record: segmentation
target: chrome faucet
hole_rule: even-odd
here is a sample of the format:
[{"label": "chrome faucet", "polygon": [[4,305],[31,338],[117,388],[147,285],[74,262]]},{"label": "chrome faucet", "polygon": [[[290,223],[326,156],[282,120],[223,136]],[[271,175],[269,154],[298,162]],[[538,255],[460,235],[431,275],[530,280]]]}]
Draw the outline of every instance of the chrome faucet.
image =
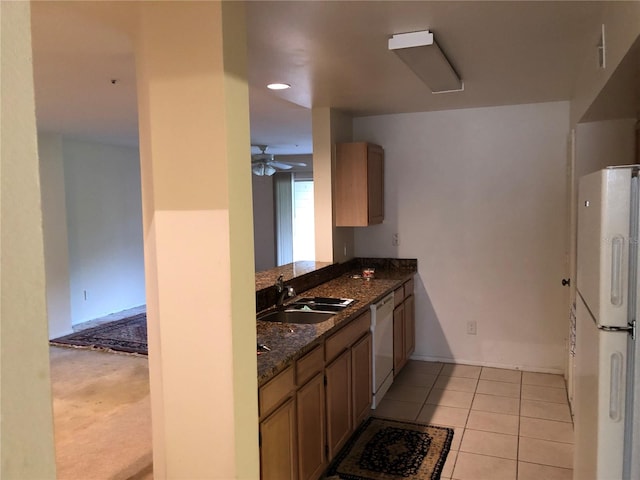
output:
[{"label": "chrome faucet", "polygon": [[282,306],[286,298],[295,297],[296,293],[293,287],[284,285],[283,279],[283,275],[280,275],[277,279],[275,286],[278,294],[278,297],[276,302],[276,306]]}]

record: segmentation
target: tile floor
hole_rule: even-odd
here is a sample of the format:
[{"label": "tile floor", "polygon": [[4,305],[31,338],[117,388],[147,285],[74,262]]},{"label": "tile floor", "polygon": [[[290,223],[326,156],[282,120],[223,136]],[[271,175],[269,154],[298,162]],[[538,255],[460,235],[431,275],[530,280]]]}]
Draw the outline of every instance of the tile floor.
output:
[{"label": "tile floor", "polygon": [[470,480],[570,480],[572,476],[573,446],[573,428],[563,376],[474,366],[414,361],[409,361],[396,379],[374,415],[402,420],[416,421],[455,428],[453,442],[441,479]]}]

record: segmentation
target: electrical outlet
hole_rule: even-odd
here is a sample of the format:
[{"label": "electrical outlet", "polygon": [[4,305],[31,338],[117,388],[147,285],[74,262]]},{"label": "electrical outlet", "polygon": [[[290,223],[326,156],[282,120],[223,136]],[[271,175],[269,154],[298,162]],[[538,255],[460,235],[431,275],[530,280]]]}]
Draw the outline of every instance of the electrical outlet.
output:
[{"label": "electrical outlet", "polygon": [[399,234],[398,233],[394,233],[392,236],[392,246],[399,246],[400,244],[399,238]]},{"label": "electrical outlet", "polygon": [[467,324],[467,334],[470,335],[476,335],[477,333],[477,325],[476,321],[468,321]]}]

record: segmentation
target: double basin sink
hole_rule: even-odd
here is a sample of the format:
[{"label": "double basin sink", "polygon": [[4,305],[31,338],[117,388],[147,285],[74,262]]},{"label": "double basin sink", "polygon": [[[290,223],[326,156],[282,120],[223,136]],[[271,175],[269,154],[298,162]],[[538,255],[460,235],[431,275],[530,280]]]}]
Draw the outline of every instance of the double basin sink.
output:
[{"label": "double basin sink", "polygon": [[281,309],[263,314],[257,317],[259,320],[273,322],[304,324],[316,324],[327,320],[353,303],[353,299],[322,297],[308,297],[299,299],[285,306]]}]

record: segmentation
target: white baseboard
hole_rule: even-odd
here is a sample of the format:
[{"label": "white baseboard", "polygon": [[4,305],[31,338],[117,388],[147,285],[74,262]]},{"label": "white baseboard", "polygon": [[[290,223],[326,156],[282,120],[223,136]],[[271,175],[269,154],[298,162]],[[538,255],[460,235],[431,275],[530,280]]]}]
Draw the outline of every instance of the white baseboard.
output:
[{"label": "white baseboard", "polygon": [[519,370],[523,371],[539,373],[546,373],[564,375],[564,370],[560,368],[547,368],[524,365],[508,364],[504,364],[489,362],[480,362],[471,360],[459,359],[455,359],[447,357],[442,357],[422,355],[412,354],[410,359],[414,360],[446,363],[470,365],[476,366],[496,368]]}]

